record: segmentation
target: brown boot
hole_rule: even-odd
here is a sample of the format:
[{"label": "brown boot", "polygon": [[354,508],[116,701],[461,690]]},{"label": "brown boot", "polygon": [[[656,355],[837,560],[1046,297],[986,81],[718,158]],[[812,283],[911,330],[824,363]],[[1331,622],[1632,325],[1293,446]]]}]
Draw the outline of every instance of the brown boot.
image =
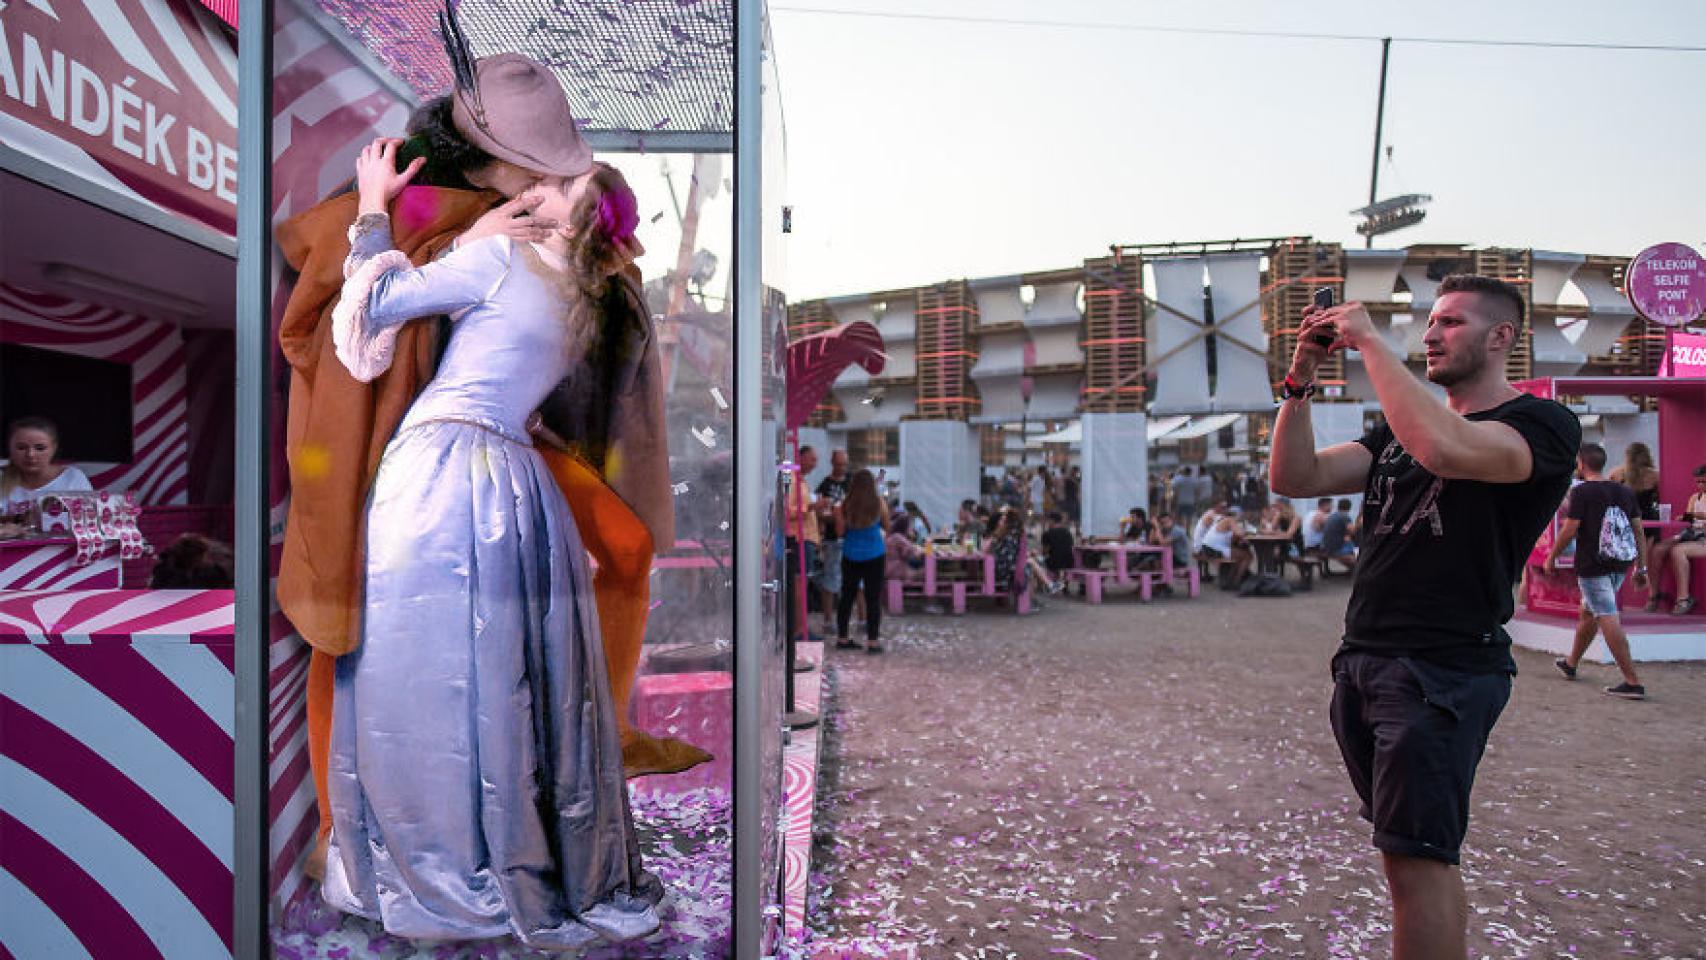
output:
[{"label": "brown boot", "polygon": [[629,779],[656,774],[671,774],[685,771],[713,759],[712,755],[679,739],[654,737],[640,730],[629,728],[622,731],[622,751],[625,777]]},{"label": "brown boot", "polygon": [[306,877],[316,882],[322,882],[325,874],[329,850],[329,838],[327,834],[317,832],[313,847],[303,862],[302,871]]}]

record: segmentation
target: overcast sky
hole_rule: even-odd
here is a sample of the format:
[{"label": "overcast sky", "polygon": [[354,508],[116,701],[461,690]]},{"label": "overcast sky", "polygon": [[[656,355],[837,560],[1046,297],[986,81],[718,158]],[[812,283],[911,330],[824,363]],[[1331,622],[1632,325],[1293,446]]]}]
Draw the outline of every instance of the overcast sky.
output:
[{"label": "overcast sky", "polygon": [[[787,288],[790,300],[1069,266],[1119,243],[1304,235],[1362,245],[1347,211],[1366,203],[1380,55],[1378,41],[1294,39],[898,19],[802,12],[815,9],[1294,32],[1706,46],[1706,2],[1680,0],[1622,4],[1576,0],[1381,2],[1350,0],[1155,3],[1115,0],[771,0],[787,127],[789,197],[795,209]],[[1706,243],[1706,53],[1449,46],[1398,41],[1392,47],[1384,137],[1394,156],[1381,164],[1380,194],[1429,193],[1435,198],[1425,223],[1387,237],[1382,245],[1451,242],[1628,255],[1658,240]]]}]

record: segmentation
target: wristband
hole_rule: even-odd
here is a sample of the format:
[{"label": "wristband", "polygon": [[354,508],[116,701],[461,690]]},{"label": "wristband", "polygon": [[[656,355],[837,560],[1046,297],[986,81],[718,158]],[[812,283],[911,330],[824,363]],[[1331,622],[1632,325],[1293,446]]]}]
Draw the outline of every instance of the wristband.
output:
[{"label": "wristband", "polygon": [[1296,384],[1289,371],[1281,383],[1280,393],[1282,400],[1287,400],[1300,398],[1309,400],[1315,393],[1317,388],[1313,382],[1306,384]]}]

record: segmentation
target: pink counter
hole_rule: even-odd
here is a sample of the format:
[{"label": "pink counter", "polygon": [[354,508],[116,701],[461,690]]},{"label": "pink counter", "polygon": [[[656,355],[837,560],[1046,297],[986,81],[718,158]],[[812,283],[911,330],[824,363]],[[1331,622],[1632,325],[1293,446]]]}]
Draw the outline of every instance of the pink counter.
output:
[{"label": "pink counter", "polygon": [[116,545],[106,554],[83,566],[75,565],[76,541],[69,538],[33,538],[29,539],[0,541],[0,590],[77,589],[115,589],[121,585],[121,566]]},{"label": "pink counter", "polygon": [[233,599],[231,591],[25,590],[0,593],[0,866],[18,885],[7,893],[8,948],[14,955],[221,959],[231,956],[234,721]]}]

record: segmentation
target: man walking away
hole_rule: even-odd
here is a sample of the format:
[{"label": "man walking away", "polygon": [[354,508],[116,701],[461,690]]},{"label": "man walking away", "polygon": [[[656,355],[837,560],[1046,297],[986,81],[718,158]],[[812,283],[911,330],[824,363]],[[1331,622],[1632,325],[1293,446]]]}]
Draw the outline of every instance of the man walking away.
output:
[{"label": "man walking away", "polygon": [[[1293,498],[1364,492],[1362,544],[1340,649],[1333,659],[1332,728],[1382,859],[1393,912],[1394,960],[1462,960],[1466,957],[1467,897],[1458,863],[1468,823],[1472,783],[1489,735],[1509,697],[1515,666],[1504,624],[1514,612],[1513,585],[1526,557],[1566,492],[1581,438],[1580,425],[1567,407],[1518,392],[1505,377],[1505,361],[1523,333],[1525,302],[1521,290],[1494,278],[1458,274],[1442,281],[1425,333],[1426,377],[1447,392],[1444,404],[1411,373],[1359,303],[1305,310],[1273,437],[1273,489]],[[1317,368],[1330,349],[1358,350],[1387,420],[1358,441],[1315,450],[1309,404]]]},{"label": "man walking away", "polygon": [[1645,693],[1634,668],[1627,637],[1621,625],[1617,595],[1633,562],[1637,586],[1646,585],[1648,538],[1636,535],[1634,526],[1641,514],[1636,494],[1630,487],[1603,477],[1607,454],[1600,444],[1584,443],[1578,456],[1578,466],[1583,482],[1570,491],[1566,515],[1543,566],[1548,574],[1557,572],[1557,559],[1571,542],[1575,543],[1574,566],[1581,596],[1580,614],[1571,655],[1554,660],[1555,668],[1568,680],[1576,680],[1578,665],[1597,634],[1603,632],[1607,646],[1624,679],[1622,683],[1604,688],[1606,694],[1630,700],[1645,700]]},{"label": "man walking away", "polygon": [[1182,466],[1178,478],[1174,484],[1175,511],[1180,524],[1190,526],[1196,518],[1199,501],[1199,489],[1190,466]]}]

